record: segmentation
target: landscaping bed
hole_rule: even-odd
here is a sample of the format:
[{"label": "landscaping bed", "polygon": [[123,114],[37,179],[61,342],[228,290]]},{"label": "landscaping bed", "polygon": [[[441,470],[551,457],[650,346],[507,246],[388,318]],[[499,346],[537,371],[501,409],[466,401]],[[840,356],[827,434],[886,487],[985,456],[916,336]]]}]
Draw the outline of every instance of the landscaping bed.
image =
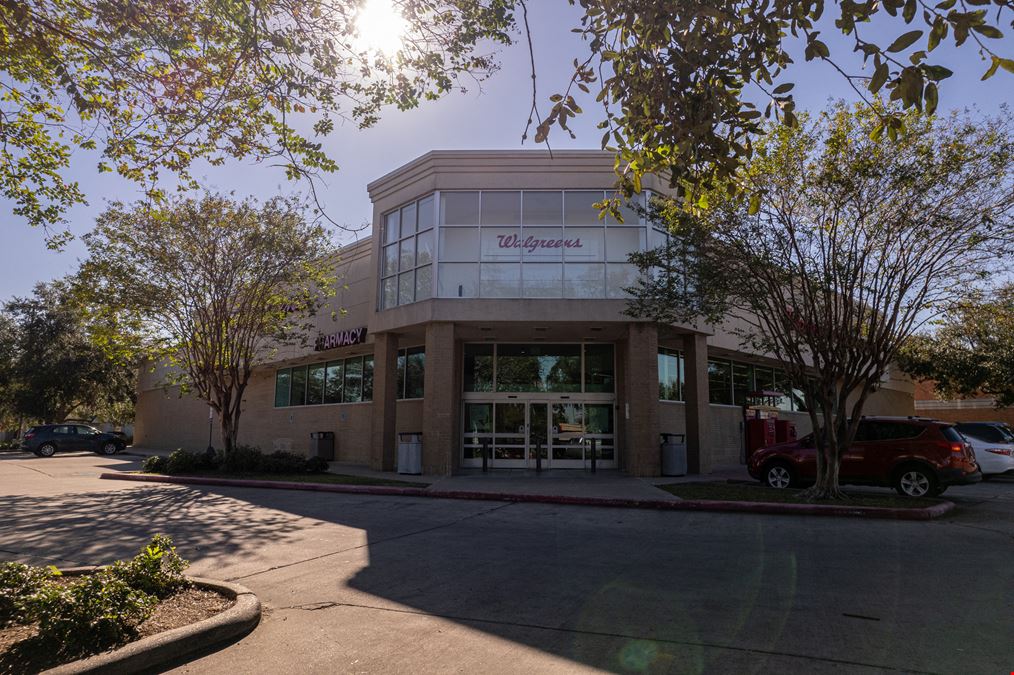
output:
[{"label": "landscaping bed", "polygon": [[118,562],[111,566],[78,574],[71,570],[65,575],[54,567],[42,568],[13,563],[0,563],[0,673],[34,673],[119,648],[129,643],[202,621],[228,610],[236,602],[235,598],[192,584],[182,573],[188,564],[177,555],[168,536],[158,535],[132,560]]},{"label": "landscaping bed", "polygon": [[757,484],[743,484],[715,481],[677,483],[656,486],[661,489],[685,500],[776,503],[861,507],[921,509],[941,504],[943,500],[931,498],[914,498],[886,493],[881,494],[846,490],[847,500],[824,500],[808,501],[800,497],[801,489],[776,489]]},{"label": "landscaping bed", "polygon": [[149,457],[144,461],[142,473],[169,476],[304,483],[402,487],[428,487],[429,483],[352,475],[327,473],[328,463],[320,458],[306,458],[289,452],[279,452],[264,454],[255,448],[240,446],[225,454],[221,453],[213,455],[176,450],[167,457],[155,456]]}]

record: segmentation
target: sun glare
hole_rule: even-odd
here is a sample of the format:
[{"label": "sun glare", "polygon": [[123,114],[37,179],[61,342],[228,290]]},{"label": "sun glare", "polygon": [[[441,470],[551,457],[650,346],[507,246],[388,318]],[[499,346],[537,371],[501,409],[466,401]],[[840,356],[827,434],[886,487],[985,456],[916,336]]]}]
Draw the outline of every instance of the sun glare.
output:
[{"label": "sun glare", "polygon": [[359,46],[364,49],[380,53],[388,58],[394,57],[402,46],[404,37],[409,24],[395,6],[391,0],[365,0],[358,13],[356,20],[356,25]]}]

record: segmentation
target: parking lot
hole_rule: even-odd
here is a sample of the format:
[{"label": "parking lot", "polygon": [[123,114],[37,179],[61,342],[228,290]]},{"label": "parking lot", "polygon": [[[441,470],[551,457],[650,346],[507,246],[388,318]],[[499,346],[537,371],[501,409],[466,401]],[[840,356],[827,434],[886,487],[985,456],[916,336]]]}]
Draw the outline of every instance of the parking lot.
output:
[{"label": "parking lot", "polygon": [[101,471],[138,469],[138,457],[79,454],[43,459],[20,453],[0,453],[0,559],[62,565],[104,563],[129,554],[156,531],[172,534],[195,574],[239,581],[259,594],[266,610],[261,625],[241,642],[178,668],[179,672],[574,672],[597,669],[624,672],[1010,672],[1014,665],[1010,637],[1014,632],[1014,480],[1003,479],[947,491],[960,508],[951,516],[932,522],[870,521],[852,519],[655,511],[124,483],[97,479]]}]

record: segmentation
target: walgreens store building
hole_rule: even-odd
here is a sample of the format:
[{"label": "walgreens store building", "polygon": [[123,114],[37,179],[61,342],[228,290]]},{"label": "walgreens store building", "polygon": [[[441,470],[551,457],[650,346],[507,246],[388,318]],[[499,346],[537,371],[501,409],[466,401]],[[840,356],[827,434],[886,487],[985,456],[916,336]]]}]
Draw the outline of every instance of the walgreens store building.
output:
[{"label": "walgreens store building", "polygon": [[[660,474],[660,434],[685,434],[690,472],[705,472],[744,461],[743,405],[751,391],[784,391],[777,413],[806,434],[809,426],[800,392],[765,355],[743,352],[728,328],[657,324],[627,317],[624,288],[634,285],[637,270],[627,262],[629,253],[661,244],[666,234],[629,211],[621,222],[600,216],[593,204],[607,196],[614,181],[612,154],[592,151],[443,151],[428,153],[368,185],[374,207],[373,236],[342,250],[335,306],[345,313],[320,312],[312,347],[279,353],[275,361],[258,367],[246,394],[239,441],[266,449],[309,452],[311,432],[334,432],[336,460],[394,470],[399,434],[421,432],[423,472],[442,475],[481,467],[484,448],[490,468],[495,468],[588,469],[593,446],[598,467],[640,475]],[[151,448],[205,447],[208,433],[207,406],[163,386],[157,373],[142,373],[135,443]],[[868,414],[913,414],[912,386],[908,381],[887,377],[868,405]]]}]

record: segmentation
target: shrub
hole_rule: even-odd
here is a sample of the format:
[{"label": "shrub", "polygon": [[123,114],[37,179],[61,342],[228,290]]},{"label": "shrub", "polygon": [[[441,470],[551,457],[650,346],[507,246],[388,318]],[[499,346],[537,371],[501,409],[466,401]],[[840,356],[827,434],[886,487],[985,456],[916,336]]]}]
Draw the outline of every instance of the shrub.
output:
[{"label": "shrub", "polygon": [[279,451],[263,457],[260,470],[266,473],[304,473],[307,469],[307,461],[305,457],[289,452],[285,452]]},{"label": "shrub", "polygon": [[191,452],[180,449],[177,449],[170,454],[165,465],[165,472],[171,474],[179,474],[199,472],[217,468],[218,463],[215,457],[203,452]]},{"label": "shrub", "polygon": [[227,454],[219,453],[219,467],[223,472],[236,473],[254,473],[260,471],[263,460],[263,456],[259,449],[254,447],[243,445],[237,445]]},{"label": "shrub", "polygon": [[26,603],[48,583],[52,575],[50,570],[43,568],[35,567],[13,562],[0,563],[0,627],[20,619],[26,613]]},{"label": "shrub", "polygon": [[154,455],[146,458],[142,465],[142,471],[145,473],[160,473],[158,474],[168,473],[168,460],[164,456]]},{"label": "shrub", "polygon": [[31,616],[39,620],[39,637],[67,652],[100,651],[117,644],[134,634],[137,626],[149,616],[158,602],[155,597],[132,587],[109,570],[84,576],[68,585],[47,583],[33,595],[28,604]]},{"label": "shrub", "polygon": [[306,471],[310,473],[324,473],[328,471],[329,467],[329,463],[325,459],[315,456],[307,459],[305,467]]},{"label": "shrub", "polygon": [[164,534],[154,535],[149,545],[144,548],[130,561],[118,561],[109,568],[111,574],[135,589],[158,598],[165,598],[188,586],[189,582],[183,574],[189,563],[178,555],[170,537]]}]

